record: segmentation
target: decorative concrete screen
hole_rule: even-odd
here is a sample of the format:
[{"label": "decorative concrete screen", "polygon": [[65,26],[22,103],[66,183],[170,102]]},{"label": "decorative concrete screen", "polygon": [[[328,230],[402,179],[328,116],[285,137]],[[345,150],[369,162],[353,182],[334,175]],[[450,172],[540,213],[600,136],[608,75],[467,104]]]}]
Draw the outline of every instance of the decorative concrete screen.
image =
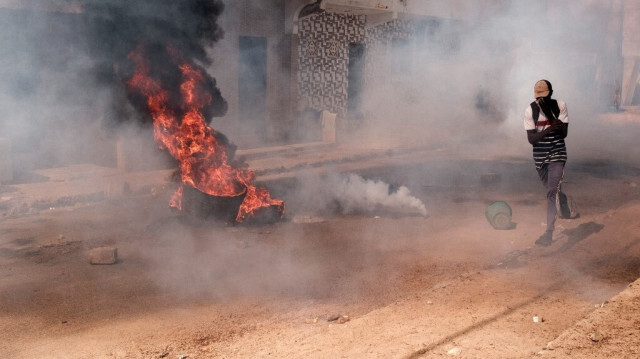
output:
[{"label": "decorative concrete screen", "polygon": [[415,36],[415,27],[412,22],[405,20],[396,20],[398,19],[370,28],[366,29],[365,42],[367,53],[365,57],[365,76],[366,82],[370,85],[388,82],[394,71],[392,44],[394,39],[399,39],[408,40]]},{"label": "decorative concrete screen", "polygon": [[394,20],[365,30],[366,19],[364,15],[359,16],[325,13],[300,19],[299,29],[300,45],[298,52],[299,56],[299,94],[301,98],[306,99],[310,107],[319,111],[327,110],[345,118],[347,110],[348,72],[348,44],[357,42],[365,43],[365,84],[378,82],[373,80],[385,81],[391,74],[392,61],[390,47],[393,39],[408,39],[415,35],[415,27],[410,21],[402,20]]},{"label": "decorative concrete screen", "polygon": [[300,42],[299,53],[299,89],[301,98],[307,99],[310,107],[318,111],[327,110],[344,117],[346,113],[347,106],[348,44],[352,42],[363,42],[365,31],[365,17],[348,15],[323,13],[325,14],[314,15],[300,20],[299,29]]}]

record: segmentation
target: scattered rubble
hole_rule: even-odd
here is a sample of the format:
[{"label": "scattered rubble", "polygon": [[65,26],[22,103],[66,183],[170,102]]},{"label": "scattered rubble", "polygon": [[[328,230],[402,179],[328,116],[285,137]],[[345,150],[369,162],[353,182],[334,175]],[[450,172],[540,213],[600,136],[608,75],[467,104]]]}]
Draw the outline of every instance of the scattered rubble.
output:
[{"label": "scattered rubble", "polygon": [[350,321],[350,317],[346,315],[342,315],[336,314],[331,316],[326,320],[329,322],[333,322],[337,324],[343,324],[349,321]]},{"label": "scattered rubble", "polygon": [[590,333],[589,336],[590,340],[594,342],[598,342],[602,340],[602,335],[598,330],[594,330],[596,331]]},{"label": "scattered rubble", "polygon": [[117,248],[113,247],[98,247],[90,250],[89,255],[90,264],[95,265],[109,265],[117,263]]},{"label": "scattered rubble", "polygon": [[536,323],[540,323],[544,322],[544,318],[540,317],[542,316],[535,315],[534,317],[533,315],[533,322]]},{"label": "scattered rubble", "polygon": [[312,324],[313,322],[313,324],[317,323],[319,318],[317,317],[316,317],[312,319],[305,319],[305,323],[308,324]]}]

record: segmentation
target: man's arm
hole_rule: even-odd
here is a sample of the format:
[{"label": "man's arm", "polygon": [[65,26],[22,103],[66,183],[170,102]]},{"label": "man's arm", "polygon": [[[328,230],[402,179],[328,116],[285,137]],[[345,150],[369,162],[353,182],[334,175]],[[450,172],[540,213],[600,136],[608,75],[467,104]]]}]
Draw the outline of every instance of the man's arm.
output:
[{"label": "man's arm", "polygon": [[561,138],[566,138],[568,131],[568,123],[564,123],[559,120],[554,119],[549,127],[537,133],[536,130],[527,130],[527,135],[529,143],[532,144],[536,143],[549,134],[554,131],[561,131]]}]

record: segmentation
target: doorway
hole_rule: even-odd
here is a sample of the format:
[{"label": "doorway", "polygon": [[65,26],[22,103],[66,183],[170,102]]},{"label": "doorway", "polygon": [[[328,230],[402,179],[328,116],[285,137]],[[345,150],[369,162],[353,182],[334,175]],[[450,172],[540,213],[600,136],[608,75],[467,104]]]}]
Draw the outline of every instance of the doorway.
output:
[{"label": "doorway", "polygon": [[348,117],[351,122],[359,123],[363,117],[361,109],[362,95],[362,91],[364,84],[364,63],[365,45],[362,43],[350,43],[348,51],[349,60],[348,67],[348,76],[347,103]]},{"label": "doorway", "polygon": [[239,107],[238,114],[239,118],[240,132],[245,140],[244,142],[250,142],[254,144],[262,142],[266,139],[265,135],[267,127],[266,105],[267,73],[267,41],[265,37],[239,36],[239,73],[238,78],[239,100]]}]

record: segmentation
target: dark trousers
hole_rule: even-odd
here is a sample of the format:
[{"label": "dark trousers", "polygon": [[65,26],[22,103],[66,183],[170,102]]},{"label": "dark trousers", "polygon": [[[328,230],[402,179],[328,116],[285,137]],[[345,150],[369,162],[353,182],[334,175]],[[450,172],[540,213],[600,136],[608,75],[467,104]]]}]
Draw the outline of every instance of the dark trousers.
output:
[{"label": "dark trousers", "polygon": [[565,162],[551,162],[542,166],[542,168],[538,170],[539,177],[547,190],[547,231],[553,231],[557,214],[557,208],[558,194],[559,193],[564,175],[564,170]]}]

